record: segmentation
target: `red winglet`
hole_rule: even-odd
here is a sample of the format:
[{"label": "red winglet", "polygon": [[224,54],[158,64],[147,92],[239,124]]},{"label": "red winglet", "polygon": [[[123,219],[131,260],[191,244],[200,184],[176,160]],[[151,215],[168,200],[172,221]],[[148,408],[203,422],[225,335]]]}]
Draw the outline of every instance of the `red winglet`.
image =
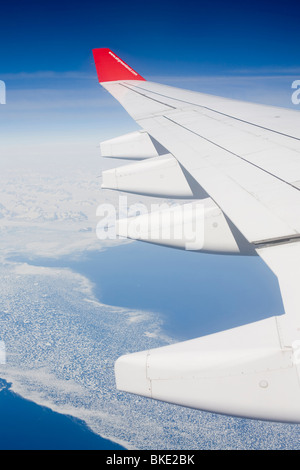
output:
[{"label": "red winglet", "polygon": [[93,53],[98,77],[100,83],[102,82],[122,80],[146,80],[142,77],[123,61],[114,53],[110,49],[106,48],[102,48],[100,49],[93,49]]}]

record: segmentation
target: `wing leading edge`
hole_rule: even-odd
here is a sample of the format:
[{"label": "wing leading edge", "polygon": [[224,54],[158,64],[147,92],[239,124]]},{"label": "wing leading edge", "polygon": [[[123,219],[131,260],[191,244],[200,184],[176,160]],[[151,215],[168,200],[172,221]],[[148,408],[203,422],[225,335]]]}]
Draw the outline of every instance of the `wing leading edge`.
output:
[{"label": "wing leading edge", "polygon": [[[115,59],[114,73],[110,74],[112,56],[107,49],[94,51],[99,81],[121,104],[153,142],[159,143],[167,155],[158,155],[127,168],[132,180],[121,180],[129,182],[124,190],[129,192],[132,184],[142,194],[142,188],[134,181],[142,176],[147,179],[147,187],[151,195],[176,197],[176,184],[172,188],[172,177],[168,181],[168,190],[158,186],[163,184],[162,171],[168,172],[165,161],[174,159],[181,171],[180,180],[185,178],[191,198],[204,204],[204,244],[195,250],[204,251],[203,246],[211,246],[207,251],[259,255],[277,276],[285,309],[285,314],[219,333],[157,349],[126,355],[118,359],[115,368],[117,387],[122,390],[169,402],[215,412],[262,419],[295,422],[300,423],[300,295],[299,290],[300,262],[300,112],[237,101],[178,89],[146,81],[119,58]],[[218,214],[219,229],[212,236],[212,214]],[[122,168],[115,174],[112,189],[117,189],[116,176],[120,179],[123,174]],[[126,221],[120,221],[121,231],[123,236]],[[213,247],[208,241],[215,236]],[[164,244],[168,244],[167,240],[159,240]],[[137,223],[145,222],[139,217]],[[223,247],[225,235],[227,246]],[[106,180],[112,180],[108,174]]]}]

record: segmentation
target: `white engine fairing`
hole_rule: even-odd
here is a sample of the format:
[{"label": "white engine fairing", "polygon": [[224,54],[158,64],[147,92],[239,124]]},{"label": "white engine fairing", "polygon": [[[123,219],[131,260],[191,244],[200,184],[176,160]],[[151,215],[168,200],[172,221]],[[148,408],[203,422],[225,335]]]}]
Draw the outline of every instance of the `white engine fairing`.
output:
[{"label": "white engine fairing", "polygon": [[148,195],[160,197],[185,198],[193,198],[193,193],[177,161],[172,155],[168,155],[151,158],[141,162],[137,162],[109,170],[103,171],[102,176],[102,189],[110,189],[133,193],[141,195]]},{"label": "white engine fairing", "polygon": [[146,131],[140,130],[142,131],[136,131],[111,139],[104,141],[100,143],[101,156],[105,157],[122,159],[141,160],[161,155],[167,152],[161,145],[152,138],[149,135]]},{"label": "white engine fairing", "polygon": [[115,372],[118,389],[156,399],[199,409],[238,416],[293,422],[299,423],[300,419],[299,379],[297,371],[297,362],[291,349],[282,350],[278,337],[276,318],[272,317],[258,322],[195,339],[163,347],[122,356],[116,361]]},{"label": "white engine fairing", "polygon": [[133,239],[166,246],[193,251],[228,254],[251,255],[257,255],[252,247],[227,220],[218,206],[209,198],[201,200],[197,200],[190,203],[170,206],[166,203],[157,205],[158,210],[133,217],[118,220],[116,226],[116,233],[120,236]]}]

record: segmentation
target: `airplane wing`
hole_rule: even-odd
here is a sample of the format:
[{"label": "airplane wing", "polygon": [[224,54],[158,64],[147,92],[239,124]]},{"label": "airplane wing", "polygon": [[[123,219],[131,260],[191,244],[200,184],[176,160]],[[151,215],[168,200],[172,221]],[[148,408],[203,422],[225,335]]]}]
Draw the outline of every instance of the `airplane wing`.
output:
[{"label": "airplane wing", "polygon": [[[103,172],[103,187],[132,193],[191,200],[175,208],[119,221],[119,234],[131,238],[197,251],[260,256],[278,278],[285,310],[285,314],[203,337],[151,350],[125,355],[118,359],[115,366],[117,389],[169,402],[208,411],[253,418],[300,423],[300,112],[233,100],[179,89],[147,81],[109,49],[93,49],[99,82],[125,109],[140,126],[140,131],[102,143],[101,148],[103,156],[135,159],[131,164]],[[181,230],[181,235],[170,236],[170,231],[159,232],[160,225],[190,228],[201,219],[202,236],[192,244],[185,230]],[[150,237],[155,228],[156,236]]]}]

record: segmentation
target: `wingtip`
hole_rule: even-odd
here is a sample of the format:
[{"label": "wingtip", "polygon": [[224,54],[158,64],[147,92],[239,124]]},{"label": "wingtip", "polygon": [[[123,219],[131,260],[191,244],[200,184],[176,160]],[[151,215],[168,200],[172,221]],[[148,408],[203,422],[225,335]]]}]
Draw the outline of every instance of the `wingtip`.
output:
[{"label": "wingtip", "polygon": [[112,51],[108,48],[100,48],[92,50],[93,54],[98,77],[99,83],[111,81],[126,80],[140,80],[144,81],[146,80],[121,59]]}]

